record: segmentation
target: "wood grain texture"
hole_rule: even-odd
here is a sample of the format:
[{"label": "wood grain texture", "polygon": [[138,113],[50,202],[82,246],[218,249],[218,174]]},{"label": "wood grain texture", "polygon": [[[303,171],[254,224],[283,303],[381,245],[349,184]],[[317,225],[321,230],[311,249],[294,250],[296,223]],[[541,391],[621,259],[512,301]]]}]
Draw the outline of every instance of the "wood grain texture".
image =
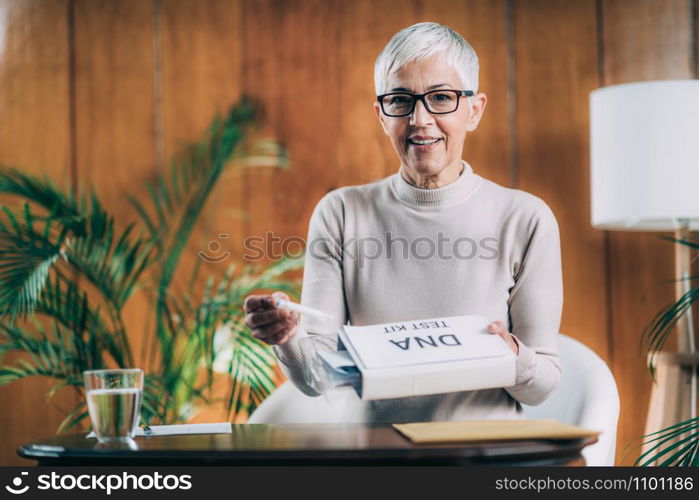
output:
[{"label": "wood grain texture", "polygon": [[153,3],[136,0],[77,0],[75,4],[76,34],[76,70],[77,170],[81,181],[93,185],[107,206],[118,212],[131,212],[123,195],[134,191],[152,175],[155,165],[153,33]]},{"label": "wood grain texture", "polygon": [[[67,2],[62,0],[54,1],[32,0],[21,2],[10,0],[0,0],[0,164],[9,165],[34,174],[46,174],[66,188],[70,187],[69,95]],[[19,445],[30,440],[53,435],[60,422],[76,403],[73,391],[61,391],[49,403],[44,396],[53,384],[51,379],[33,377],[16,382],[0,389],[0,465],[29,465],[32,463],[19,458],[15,452]],[[18,199],[9,197],[0,202],[13,206]],[[18,356],[8,356],[2,362],[13,365]]]},{"label": "wood grain texture", "polygon": [[342,4],[337,53],[339,67],[337,80],[339,100],[341,107],[336,117],[339,123],[337,165],[339,176],[333,187],[368,183],[395,173],[399,167],[399,162],[388,138],[384,133],[372,107],[376,97],[374,85],[374,62],[395,32],[419,20],[420,2],[412,1],[383,0],[377,1],[361,0]]},{"label": "wood grain texture", "polygon": [[[164,0],[159,11],[162,54],[162,79],[163,151],[165,169],[182,151],[184,146],[203,137],[215,116],[224,114],[242,96],[242,2],[223,0]],[[173,284],[175,290],[184,289],[196,265],[200,266],[200,276],[221,277],[228,266],[241,260],[244,249],[243,243],[248,216],[246,202],[246,172],[230,165],[224,172],[209,200],[193,232]],[[230,383],[223,375],[214,385],[213,393],[221,402],[200,410],[192,421],[200,422],[222,421],[226,419],[225,403]],[[199,252],[204,252],[205,260],[200,257]],[[201,294],[201,288],[194,291]]]},{"label": "wood grain texture", "polygon": [[608,348],[605,288],[604,249],[604,234],[590,225],[589,164],[589,129],[588,100],[589,92],[598,86],[595,1],[564,1],[521,0],[514,3],[517,107],[516,111],[518,135],[517,156],[518,188],[537,195],[550,205],[558,221],[561,237],[564,283],[564,308],[561,331],[584,342],[608,362],[612,358]]},{"label": "wood grain texture", "polygon": [[[447,24],[462,34],[471,43],[481,60],[480,89],[491,97],[478,130],[467,137],[464,149],[464,156],[479,174],[507,186],[511,184],[509,159],[510,152],[508,119],[506,17],[504,1],[484,2],[476,0],[458,3],[442,0],[428,2],[383,0],[365,1],[343,4],[339,47],[341,103],[338,155],[341,185],[363,184],[393,174],[399,166],[397,157],[375,116],[372,107],[375,97],[373,68],[375,60],[396,31],[418,22],[428,20]],[[392,13],[378,22],[367,22],[378,12]]]},{"label": "wood grain texture", "polygon": [[475,172],[488,179],[508,187],[513,185],[511,158],[509,107],[513,105],[508,92],[508,33],[507,2],[503,0],[485,2],[478,0],[463,1],[457,4],[449,0],[434,1],[424,2],[416,20],[428,20],[448,25],[462,35],[472,46],[478,55],[480,68],[479,81],[479,92],[485,93],[488,97],[485,114],[477,130],[466,137],[463,156],[472,166]]},{"label": "wood grain texture", "polygon": [[[341,97],[337,95],[340,76],[336,55],[339,33],[339,3],[320,0],[298,1],[262,0],[244,2],[244,92],[264,103],[267,119],[266,130],[274,133],[290,151],[291,168],[287,170],[259,170],[248,173],[248,203],[250,218],[247,234],[270,240],[269,235],[280,238],[306,236],[308,220],[315,202],[331,188],[338,185],[337,148]],[[267,258],[279,258],[283,244],[268,245],[275,254]],[[298,245],[290,245],[289,251],[299,251]]]},{"label": "wood grain texture", "polygon": [[[0,160],[50,175],[53,179],[93,184],[119,219],[132,212],[124,196],[146,197],[141,184],[166,165],[184,143],[198,139],[215,112],[224,110],[243,92],[262,101],[268,118],[261,134],[277,137],[290,149],[291,169],[260,168],[225,175],[184,258],[188,267],[218,234],[230,234],[220,249],[241,255],[244,236],[305,237],[312,208],[327,191],[340,186],[371,182],[396,172],[399,163],[373,112],[373,64],[378,54],[396,30],[429,19],[451,25],[468,39],[481,57],[480,88],[490,99],[480,128],[467,138],[463,154],[479,174],[501,184],[521,188],[545,199],[556,215],[561,230],[565,294],[562,331],[586,343],[610,363],[619,385],[622,407],[617,450],[642,434],[651,383],[638,340],[649,319],[673,298],[673,246],[652,234],[604,232],[589,227],[588,93],[598,86],[636,80],[696,77],[696,66],[696,1],[678,0],[387,0],[37,0],[0,0]],[[61,411],[53,407],[36,417],[48,381],[32,381],[0,390],[0,405],[16,409],[0,412],[1,464],[18,463],[13,446],[56,428],[42,425],[46,418],[57,423]],[[125,313],[137,352],[152,309],[144,298],[134,297]],[[75,133],[71,136],[70,81],[75,83]],[[69,31],[69,5],[74,5],[75,37]],[[75,73],[71,73],[69,51],[71,39],[75,48]],[[222,273],[227,261],[209,266],[204,272]],[[279,254],[281,243],[268,247]],[[508,32],[515,36],[508,47]]]},{"label": "wood grain texture", "polygon": [[[75,15],[76,162],[78,178],[82,185],[93,186],[106,208],[115,215],[118,231],[137,218],[127,199],[128,194],[144,200],[146,191],[143,187],[146,180],[151,179],[155,170],[155,132],[153,28],[154,14],[153,3],[139,0],[75,0]],[[151,305],[144,291],[138,291],[124,307],[124,317],[136,362],[146,330],[153,315]]]},{"label": "wood grain texture", "polygon": [[[197,1],[166,0],[162,2],[156,15],[159,20],[159,32],[155,38],[160,40],[162,75],[161,82],[156,81],[157,90],[162,93],[161,116],[156,118],[162,120],[162,151],[161,168],[168,168],[188,144],[199,141],[206,133],[214,117],[223,115],[240,99],[242,78],[241,9],[240,2],[215,0]],[[202,213],[181,258],[179,270],[173,282],[173,289],[178,293],[186,288],[192,273],[198,264],[202,275],[221,276],[232,262],[241,260],[246,223],[245,204],[245,175],[238,169],[228,168],[224,172]]]},{"label": "wood grain texture", "polygon": [[[674,248],[672,243],[660,239],[657,233],[609,232],[609,268],[611,284],[610,306],[613,312],[611,330],[612,345],[614,350],[613,371],[618,383],[621,399],[621,409],[617,458],[620,464],[622,447],[643,434],[651,386],[651,379],[645,364],[645,352],[638,347],[643,329],[660,309],[674,301]],[[690,14],[688,1],[680,0],[605,0],[603,4],[604,86],[635,81],[692,77],[690,66],[693,40],[690,31]],[[623,463],[629,465],[639,454],[636,448]]]},{"label": "wood grain texture", "polygon": [[[240,1],[218,0],[167,0],[162,3],[159,15],[162,35],[162,96],[164,165],[168,165],[183,149],[185,145],[202,137],[216,115],[222,115],[241,98],[242,76],[242,28],[241,5]],[[245,176],[239,169],[229,168],[224,173],[205,210],[183,260],[184,269],[190,269],[198,258],[198,251],[207,251],[215,262],[202,262],[206,274],[221,274],[234,258],[222,258],[229,251],[237,262],[242,254],[245,229]],[[220,245],[218,252],[211,252],[207,246],[214,241]]]}]

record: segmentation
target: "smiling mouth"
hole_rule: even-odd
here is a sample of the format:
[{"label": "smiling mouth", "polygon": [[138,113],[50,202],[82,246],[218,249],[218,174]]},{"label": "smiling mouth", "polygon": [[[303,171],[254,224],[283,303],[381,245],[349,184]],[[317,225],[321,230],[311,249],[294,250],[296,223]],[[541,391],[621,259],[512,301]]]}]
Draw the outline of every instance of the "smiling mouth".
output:
[{"label": "smiling mouth", "polygon": [[408,139],[407,142],[409,147],[416,151],[421,152],[426,152],[431,151],[436,148],[438,143],[442,141],[442,138],[436,139]]},{"label": "smiling mouth", "polygon": [[426,139],[428,140],[420,139],[408,139],[408,143],[412,145],[423,146],[428,146],[436,143],[437,142],[443,140],[440,138],[436,138],[438,139]]}]

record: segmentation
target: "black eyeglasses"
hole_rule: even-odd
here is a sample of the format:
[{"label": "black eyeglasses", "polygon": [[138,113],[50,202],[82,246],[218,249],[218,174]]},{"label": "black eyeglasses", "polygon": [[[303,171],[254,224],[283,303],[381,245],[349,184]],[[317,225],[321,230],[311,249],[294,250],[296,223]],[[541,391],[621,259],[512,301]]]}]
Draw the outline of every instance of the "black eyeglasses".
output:
[{"label": "black eyeglasses", "polygon": [[414,110],[417,100],[421,100],[428,112],[435,114],[445,114],[453,112],[457,110],[461,96],[470,97],[474,95],[473,91],[467,90],[434,90],[421,94],[416,94],[400,92],[393,92],[377,96],[378,101],[384,114],[390,117],[401,117],[410,115]]}]

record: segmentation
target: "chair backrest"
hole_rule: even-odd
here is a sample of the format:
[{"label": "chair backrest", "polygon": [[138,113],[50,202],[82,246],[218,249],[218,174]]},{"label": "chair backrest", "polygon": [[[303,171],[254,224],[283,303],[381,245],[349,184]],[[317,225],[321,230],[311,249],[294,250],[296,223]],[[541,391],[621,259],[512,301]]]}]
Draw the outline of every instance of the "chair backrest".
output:
[{"label": "chair backrest", "polygon": [[[527,418],[549,418],[591,429],[601,431],[598,442],[585,448],[582,453],[588,465],[614,465],[619,402],[617,387],[613,375],[600,357],[585,345],[561,333],[558,340],[559,355],[561,359],[562,371],[560,383],[551,395],[539,406],[522,406]],[[300,392],[291,382],[287,381],[278,388],[253,412],[248,421],[252,423],[335,423],[355,421],[361,413],[349,408],[356,399],[351,388],[342,388],[329,395],[318,397],[309,397]]]},{"label": "chair backrest", "polygon": [[560,382],[552,394],[542,404],[535,406],[522,405],[527,418],[552,418],[568,423],[601,432],[597,442],[585,448],[582,453],[588,465],[595,466],[614,465],[615,459],[617,426],[620,407],[619,397],[616,382],[611,372],[603,360],[592,350],[580,342],[564,334],[559,334],[558,347],[562,370]]},{"label": "chair backrest", "polygon": [[351,410],[352,402],[358,400],[352,388],[344,387],[332,391],[332,395],[327,394],[319,397],[311,397],[304,394],[288,380],[282,384],[255,409],[248,419],[248,423],[358,423],[361,412]]}]

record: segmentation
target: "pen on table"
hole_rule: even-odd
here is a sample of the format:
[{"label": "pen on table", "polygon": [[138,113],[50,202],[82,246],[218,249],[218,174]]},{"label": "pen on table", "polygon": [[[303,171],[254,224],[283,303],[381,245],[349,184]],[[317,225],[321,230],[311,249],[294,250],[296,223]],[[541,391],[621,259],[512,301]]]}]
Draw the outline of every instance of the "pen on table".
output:
[{"label": "pen on table", "polygon": [[285,308],[291,311],[293,311],[311,316],[321,320],[327,321],[329,322],[335,320],[334,316],[330,315],[318,310],[299,304],[280,298],[275,298],[273,303],[276,307],[281,308]]}]

